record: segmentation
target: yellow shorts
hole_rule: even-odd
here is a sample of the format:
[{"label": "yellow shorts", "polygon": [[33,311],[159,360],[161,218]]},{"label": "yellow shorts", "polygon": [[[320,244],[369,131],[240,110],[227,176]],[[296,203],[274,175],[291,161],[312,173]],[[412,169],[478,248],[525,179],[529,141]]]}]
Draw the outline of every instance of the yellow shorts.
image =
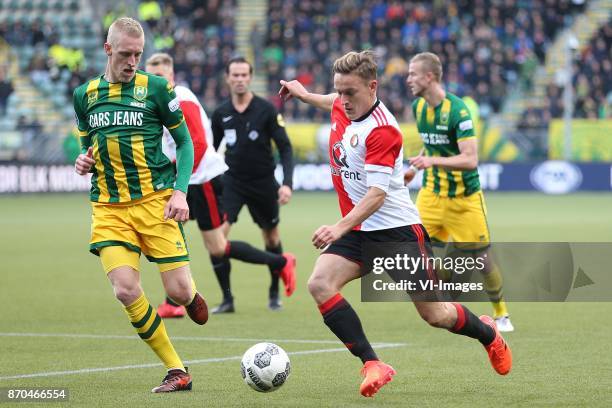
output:
[{"label": "yellow shorts", "polygon": [[440,196],[426,189],[421,189],[418,194],[416,202],[423,224],[432,240],[444,242],[451,240],[456,243],[475,243],[479,245],[471,245],[469,249],[476,249],[488,246],[490,241],[490,237],[486,213],[486,208],[483,193],[479,191],[468,196],[450,198]]},{"label": "yellow shorts", "polygon": [[[100,248],[115,246],[122,246],[138,254],[143,253],[149,261],[164,264],[189,261],[188,252],[181,224],[173,220],[164,220],[164,208],[173,190],[162,190],[135,201],[119,204],[112,204],[91,202],[93,208],[90,248],[90,252],[99,255]],[[127,265],[132,266],[133,260]]]}]

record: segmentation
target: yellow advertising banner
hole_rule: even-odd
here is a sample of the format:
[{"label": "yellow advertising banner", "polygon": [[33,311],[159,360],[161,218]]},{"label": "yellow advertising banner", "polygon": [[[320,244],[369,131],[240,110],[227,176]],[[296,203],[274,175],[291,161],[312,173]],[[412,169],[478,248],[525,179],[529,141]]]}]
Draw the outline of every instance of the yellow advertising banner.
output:
[{"label": "yellow advertising banner", "polygon": [[[576,119],[572,121],[571,128],[572,137],[571,142],[572,147],[570,160],[574,161],[585,162],[595,161],[602,162],[612,162],[612,120]],[[563,120],[559,119],[555,119],[550,122],[549,131],[549,159],[564,159],[565,133],[565,128]]]}]

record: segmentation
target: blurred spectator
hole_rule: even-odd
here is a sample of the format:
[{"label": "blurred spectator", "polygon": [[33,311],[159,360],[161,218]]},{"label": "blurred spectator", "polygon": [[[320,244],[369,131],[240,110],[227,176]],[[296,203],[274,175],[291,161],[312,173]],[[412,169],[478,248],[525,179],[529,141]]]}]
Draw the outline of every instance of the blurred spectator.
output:
[{"label": "blurred spectator", "polygon": [[6,77],[5,71],[3,67],[0,67],[0,116],[4,116],[6,114],[6,110],[9,96],[14,92],[14,87],[13,89],[12,83],[10,79]]},{"label": "blurred spectator", "polygon": [[194,0],[159,0],[157,1],[140,1],[140,10],[151,10],[152,19],[142,17],[152,34],[154,49],[169,52],[174,57],[176,83],[187,83],[207,109],[211,109],[229,95],[224,80],[224,71],[225,65],[233,55],[235,48],[235,29],[236,0],[210,0],[205,2]]},{"label": "blurred spectator", "polygon": [[162,16],[162,11],[160,6],[158,2],[154,0],[141,2],[138,8],[138,12],[139,18],[141,22],[146,22],[151,28],[155,28]]},{"label": "blurred spectator", "polygon": [[[574,88],[574,117],[594,119],[612,118],[612,112],[610,108],[612,99],[612,18],[594,34],[587,46],[583,49],[573,67],[574,75],[572,83]],[[554,84],[547,87],[547,96],[550,116],[554,118],[561,118],[563,114],[563,84]]]}]

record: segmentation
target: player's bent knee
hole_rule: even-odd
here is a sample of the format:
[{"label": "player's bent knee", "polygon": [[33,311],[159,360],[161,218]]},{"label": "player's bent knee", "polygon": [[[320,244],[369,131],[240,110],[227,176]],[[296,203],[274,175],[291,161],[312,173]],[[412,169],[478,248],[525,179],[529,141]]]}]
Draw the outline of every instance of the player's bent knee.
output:
[{"label": "player's bent knee", "polygon": [[186,305],[190,303],[193,297],[193,292],[190,281],[183,280],[179,280],[170,285],[166,289],[167,295],[174,301],[179,304]]},{"label": "player's bent knee", "polygon": [[208,247],[207,248],[207,249],[210,255],[214,257],[221,258],[225,256],[225,247],[217,245],[212,245]]},{"label": "player's bent knee", "polygon": [[123,282],[118,282],[113,284],[113,288],[115,296],[122,304],[126,306],[130,305],[135,302],[142,293],[142,289],[138,283],[134,284],[131,284]]},{"label": "player's bent knee", "polygon": [[312,275],[309,279],[307,283],[308,290],[311,295],[319,302],[325,301],[328,298],[337,292],[332,286],[330,282],[326,279],[320,276],[316,276]]}]

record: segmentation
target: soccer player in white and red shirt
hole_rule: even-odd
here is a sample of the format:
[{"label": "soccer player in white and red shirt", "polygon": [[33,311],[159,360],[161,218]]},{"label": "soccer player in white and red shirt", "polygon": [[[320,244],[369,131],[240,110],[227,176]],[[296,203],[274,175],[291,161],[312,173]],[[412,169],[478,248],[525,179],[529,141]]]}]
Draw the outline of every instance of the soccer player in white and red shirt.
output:
[{"label": "soccer player in white and red shirt", "polygon": [[[222,185],[221,176],[228,168],[222,156],[216,152],[213,146],[211,125],[206,113],[193,92],[186,87],[174,84],[173,58],[165,53],[155,53],[146,62],[146,72],[165,77],[174,88],[178,102],[185,118],[194,147],[194,165],[188,188],[187,199],[191,219],[195,219],[201,232],[206,247],[210,255],[212,265],[221,287],[225,286],[221,279],[229,279],[230,257],[244,262],[267,265],[280,276],[285,286],[285,295],[290,296],[295,288],[295,259],[291,253],[279,254],[260,250],[243,241],[228,241],[223,230],[225,214],[221,205]],[[168,298],[158,308],[158,314],[164,318],[185,316],[185,308]],[[163,151],[167,157],[175,162],[176,156],[176,145],[168,130],[164,128]],[[233,305],[231,309],[223,309],[223,313],[234,312]],[[218,313],[220,308],[216,307],[211,313]],[[224,299],[228,294],[224,293]]]},{"label": "soccer player in white and red shirt", "polygon": [[[402,136],[395,118],[377,97],[377,66],[371,51],[348,53],[334,62],[333,68],[335,93],[323,95],[309,93],[298,81],[281,81],[280,95],[285,99],[294,97],[306,103],[331,112],[332,125],[329,141],[330,166],[334,187],[338,195],[342,218],[334,225],[323,225],[315,231],[312,240],[315,247],[323,250],[316,263],[308,284],[309,291],[315,300],[326,324],[354,355],[360,358],[364,365],[361,373],[365,377],[360,387],[362,396],[371,397],[384,385],[390,381],[396,372],[391,366],[380,361],[368,341],[356,312],[339,292],[349,282],[361,277],[361,267],[364,257],[362,245],[373,243],[417,242],[421,253],[414,256],[428,256],[429,239],[403,181],[403,161]],[[506,375],[511,369],[511,352],[489,316],[476,317],[462,304],[419,300],[411,293],[416,308],[422,318],[432,326],[477,339],[485,346],[494,369],[500,374]],[[426,279],[434,280],[433,270],[419,271]]]}]

